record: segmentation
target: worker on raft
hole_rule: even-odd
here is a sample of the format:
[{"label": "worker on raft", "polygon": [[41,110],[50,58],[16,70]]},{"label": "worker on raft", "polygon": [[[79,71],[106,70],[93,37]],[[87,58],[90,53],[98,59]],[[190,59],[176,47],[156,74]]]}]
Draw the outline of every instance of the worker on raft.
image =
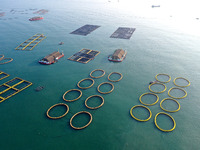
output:
[{"label": "worker on raft", "polygon": [[149,84],[157,83],[159,81],[151,81]]}]

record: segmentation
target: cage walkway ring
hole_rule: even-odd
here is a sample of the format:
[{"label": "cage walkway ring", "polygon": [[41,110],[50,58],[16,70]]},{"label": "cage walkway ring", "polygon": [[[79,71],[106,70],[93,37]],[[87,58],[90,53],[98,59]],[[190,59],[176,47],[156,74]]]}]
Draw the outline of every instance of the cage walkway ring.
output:
[{"label": "cage walkway ring", "polygon": [[[92,120],[92,116],[89,112],[85,111],[81,111],[79,112],[78,112],[72,116],[72,118],[70,120],[70,126],[73,128],[78,130],[83,129],[87,127],[91,124]],[[90,116],[90,120],[89,121],[86,125],[81,127],[77,127],[73,126],[72,122],[75,116],[80,115],[78,114],[83,114],[81,113],[85,113],[89,115]]]},{"label": "cage walkway ring", "polygon": [[[144,105],[151,106],[156,104],[159,100],[159,98],[157,94],[151,93],[146,93],[142,94],[139,98],[139,101]],[[153,95],[157,97],[155,98],[157,98],[155,102],[151,104],[147,104],[142,101],[142,97],[145,95]]]},{"label": "cage walkway ring", "polygon": [[0,64],[0,65],[9,63],[13,61],[13,59],[11,58],[2,58],[1,61],[4,60],[8,60],[8,61],[1,63]]},{"label": "cage walkway ring", "polygon": [[[144,122],[149,120],[150,119],[152,115],[151,111],[148,107],[141,105],[137,105],[133,106],[130,110],[130,113],[133,118],[138,121]],[[135,107],[136,108],[137,107],[141,107],[147,109],[149,112],[149,117],[148,118],[143,120],[141,119],[136,118],[133,114],[132,111]]]},{"label": "cage walkway ring", "polygon": [[[108,82],[104,82],[100,84],[97,88],[98,92],[102,94],[106,94],[111,93],[114,89],[114,85],[112,83]],[[100,91],[100,86],[104,85],[102,84],[108,84],[112,86],[112,89],[110,91],[106,92],[104,92]]]},{"label": "cage walkway ring", "polygon": [[[81,89],[87,89],[93,86],[94,84],[94,80],[90,78],[86,78],[81,80],[77,83],[77,86]],[[91,85],[90,85],[87,87],[82,87],[81,88],[80,83],[86,80],[91,80],[92,81]]]},{"label": "cage walkway ring", "polygon": [[[97,69],[93,70],[90,74],[90,77],[95,78],[100,78],[104,76],[105,75],[105,71],[101,69]],[[96,77],[92,75],[95,71],[96,72],[97,71],[101,71],[103,74],[99,76]]]},{"label": "cage walkway ring", "polygon": [[[85,100],[85,106],[90,109],[96,109],[101,107],[102,105],[103,107],[104,102],[104,98],[102,96],[98,95],[93,95],[89,97]],[[91,98],[93,97],[100,97],[102,101],[102,103],[98,106],[95,107],[91,107],[87,105],[87,101]]]},{"label": "cage walkway ring", "polygon": [[[108,80],[112,82],[116,82],[120,81],[123,77],[123,75],[121,73],[117,72],[111,72],[108,76]],[[110,77],[112,74],[119,74],[120,76],[121,77],[117,80],[111,80]]]},{"label": "cage walkway ring", "polygon": [[[181,77],[178,77],[173,80],[174,85],[178,86],[179,87],[186,87],[190,86],[190,81],[185,78]],[[182,79],[188,82],[188,84],[184,86],[183,86],[176,84],[176,80],[178,79]]]},{"label": "cage walkway ring", "polygon": [[[59,119],[65,116],[66,116],[69,111],[69,106],[67,104],[61,103],[57,103],[59,104],[56,104],[50,107],[47,111],[47,113],[46,113],[48,118],[53,119]],[[67,111],[62,115],[57,117],[53,117],[49,115],[50,110],[57,106],[61,106],[61,105],[65,106],[67,109]]]},{"label": "cage walkway ring", "polygon": [[[155,77],[155,79],[159,82],[163,83],[167,83],[171,81],[171,76],[167,74],[159,73],[161,74],[157,74]],[[168,81],[161,81],[158,79],[159,78],[157,77],[161,75],[168,76],[169,80],[168,78]]]},{"label": "cage walkway ring", "polygon": [[[164,99],[160,102],[160,106],[162,110],[169,112],[176,112],[180,110],[180,104],[177,100],[170,98],[166,98]],[[178,106],[178,109],[174,110],[168,110],[163,108],[162,105],[162,103],[166,100],[171,100],[176,102]]]},{"label": "cage walkway ring", "polygon": [[0,58],[0,62],[4,57],[4,55],[2,53],[0,56],[1,56]]},{"label": "cage walkway ring", "polygon": [[[154,120],[156,127],[160,130],[164,132],[170,132],[174,130],[176,126],[176,123],[173,117],[170,115],[166,113],[162,112],[158,113],[157,113]],[[157,119],[158,115],[161,115],[159,114],[163,114],[169,117],[170,117],[173,122],[174,126],[170,129],[168,130],[160,128],[157,123]]]},{"label": "cage walkway ring", "polygon": [[[176,87],[171,87],[173,88],[169,89],[168,94],[169,96],[175,99],[182,99],[186,97],[187,96],[187,92],[183,89]],[[174,90],[172,89],[177,89],[182,91],[186,94],[184,96],[180,97],[175,97],[171,95],[170,96],[170,91]]]},{"label": "cage walkway ring", "polygon": [[[78,89],[73,89],[66,91],[63,95],[63,100],[68,101],[66,102],[70,102],[78,100],[82,95],[82,91]],[[72,91],[78,91],[80,94],[77,98],[70,100],[65,99],[65,95],[70,92]]]},{"label": "cage walkway ring", "polygon": [[[165,92],[167,88],[165,84],[161,83],[156,83],[158,82],[154,83],[153,83],[149,85],[149,90],[154,93],[161,93]],[[163,85],[164,86],[164,90],[157,92],[158,91],[153,91],[151,88],[152,85],[156,85],[155,84]]]}]

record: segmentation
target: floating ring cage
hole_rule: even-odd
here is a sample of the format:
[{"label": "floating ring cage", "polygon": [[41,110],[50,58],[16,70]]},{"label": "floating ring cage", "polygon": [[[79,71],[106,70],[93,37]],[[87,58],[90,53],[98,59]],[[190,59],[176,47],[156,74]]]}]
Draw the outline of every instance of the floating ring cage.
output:
[{"label": "floating ring cage", "polygon": [[[93,95],[89,97],[85,100],[85,106],[90,109],[96,109],[101,107],[102,105],[103,107],[104,102],[104,98],[102,96],[98,95]],[[98,106],[95,107],[91,107],[87,105],[87,101],[91,98],[93,97],[100,97],[102,101],[102,103]]]},{"label": "floating ring cage", "polygon": [[[182,77],[178,77],[173,80],[174,85],[178,86],[179,87],[186,87],[190,86],[190,81],[185,78]],[[176,82],[177,79],[182,79],[188,82],[188,84],[184,86],[178,85]]]},{"label": "floating ring cage", "polygon": [[[68,101],[66,102],[70,102],[78,100],[82,95],[82,91],[78,89],[73,89],[66,91],[63,95],[63,100]],[[72,91],[77,91],[81,94],[76,98],[71,100],[66,99],[65,96],[67,93],[71,92]]]},{"label": "floating ring cage", "polygon": [[[176,123],[173,117],[170,115],[166,113],[162,112],[158,113],[157,113],[154,120],[156,127],[160,130],[164,132],[170,132],[174,130],[176,126]],[[157,117],[161,114],[165,115],[169,117],[170,117],[173,122],[174,126],[170,129],[168,130],[160,128],[157,123]]]},{"label": "floating ring cage", "polygon": [[0,64],[1,65],[9,63],[13,61],[13,59],[11,58],[2,58],[0,61],[4,60],[8,60],[8,61],[1,63]]},{"label": "floating ring cage", "polygon": [[[59,104],[56,104],[50,107],[47,111],[47,113],[46,113],[48,118],[53,119],[59,119],[65,116],[66,116],[69,111],[69,106],[67,104],[61,103],[57,103]],[[55,107],[57,106],[64,106],[68,109],[67,110],[63,115],[57,117],[53,117],[49,115],[50,110],[54,108]]]},{"label": "floating ring cage", "polygon": [[[169,89],[168,94],[169,96],[175,99],[182,99],[186,97],[187,96],[187,92],[183,89],[176,87],[171,87],[173,88]],[[186,94],[184,96],[180,97],[176,97],[171,95],[170,93],[173,89],[177,89],[182,91]]]},{"label": "floating ring cage", "polygon": [[[123,75],[121,73],[117,72],[111,72],[108,76],[108,80],[112,82],[116,82],[120,81],[123,77]],[[121,77],[117,80],[111,80],[110,77],[112,74],[119,74],[120,76]]]},{"label": "floating ring cage", "polygon": [[[105,71],[101,69],[97,69],[93,70],[90,74],[90,77],[95,78],[100,78],[104,76],[105,75]],[[102,75],[96,77],[92,75],[95,71],[96,72],[97,71],[101,71],[102,73]]]},{"label": "floating ring cage", "polygon": [[[114,89],[114,85],[112,83],[108,82],[104,82],[100,84],[97,88],[98,92],[102,94],[106,94],[111,93]],[[106,92],[104,92],[100,91],[100,87],[105,84],[108,84],[112,86],[112,89],[110,91]]]},{"label": "floating ring cage", "polygon": [[[150,119],[152,115],[151,111],[148,107],[141,105],[137,105],[133,106],[130,110],[130,114],[135,120],[143,122],[150,120]],[[134,116],[132,112],[133,109],[137,107],[141,107],[147,109],[149,113],[149,117],[148,118],[143,120],[144,119],[139,119]]]},{"label": "floating ring cage", "polygon": [[[180,110],[180,105],[178,101],[174,99],[170,98],[167,98],[163,99],[160,103],[161,110],[162,108],[164,111],[171,112],[176,112]],[[177,103],[178,107],[176,110],[168,110],[163,108],[162,105],[162,104],[165,100],[169,100],[173,101]]]},{"label": "floating ring cage", "polygon": [[[149,90],[154,93],[161,93],[165,92],[167,88],[165,84],[161,83],[156,83],[158,82],[154,83],[153,83],[149,85]],[[164,90],[160,91],[154,91],[151,89],[151,85],[152,86],[157,84],[162,85],[164,86]]]},{"label": "floating ring cage", "polygon": [[[156,104],[159,100],[159,98],[157,94],[151,93],[146,93],[142,94],[139,98],[139,101],[144,105],[151,106]],[[155,102],[151,104],[147,104],[142,101],[142,97],[145,95],[152,95],[156,96],[156,101]]]},{"label": "floating ring cage", "polygon": [[[171,81],[171,76],[167,74],[165,74],[159,73],[161,74],[157,74],[155,77],[155,79],[159,82],[163,83],[167,83]],[[158,79],[158,76],[163,76],[161,75],[166,76],[169,78],[167,81],[162,81]]]},{"label": "floating ring cage", "polygon": [[[90,78],[86,78],[81,80],[80,80],[77,85],[80,89],[87,89],[93,86],[94,84],[94,80]],[[86,80],[88,80],[92,81],[92,84],[87,87],[82,87],[81,88],[80,83]]]},{"label": "floating ring cage", "polygon": [[[78,130],[83,129],[87,127],[91,124],[92,120],[92,116],[89,112],[85,111],[81,111],[79,112],[78,112],[72,116],[72,118],[70,120],[70,126],[74,129]],[[82,114],[83,113],[88,114],[90,116],[90,120],[89,121],[86,125],[81,127],[77,127],[73,126],[72,122],[74,118],[75,117],[80,114]]]}]

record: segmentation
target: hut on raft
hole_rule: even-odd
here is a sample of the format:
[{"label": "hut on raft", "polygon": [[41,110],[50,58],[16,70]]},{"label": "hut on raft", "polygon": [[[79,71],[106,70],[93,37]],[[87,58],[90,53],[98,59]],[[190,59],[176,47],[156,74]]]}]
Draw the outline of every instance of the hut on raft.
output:
[{"label": "hut on raft", "polygon": [[123,61],[123,60],[125,57],[127,53],[125,50],[121,49],[119,49],[115,50],[115,52],[111,55],[108,57],[109,62],[110,61],[114,61],[119,62]]},{"label": "hut on raft", "polygon": [[60,53],[59,51],[56,51],[46,56],[41,60],[38,62],[42,64],[48,64],[46,65],[52,64],[58,61],[58,59],[62,58],[64,55],[64,53]]}]

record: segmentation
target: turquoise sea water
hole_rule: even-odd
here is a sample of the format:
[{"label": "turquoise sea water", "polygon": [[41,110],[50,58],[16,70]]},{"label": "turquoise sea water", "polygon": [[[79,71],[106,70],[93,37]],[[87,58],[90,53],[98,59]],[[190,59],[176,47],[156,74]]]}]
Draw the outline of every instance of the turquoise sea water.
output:
[{"label": "turquoise sea water", "polygon": [[[56,1],[49,1],[20,1],[17,3],[14,1],[5,1],[0,7],[0,12],[6,12],[5,16],[0,18],[0,54],[13,58],[13,62],[5,65],[0,65],[0,71],[10,74],[10,77],[0,80],[0,84],[10,80],[15,77],[19,77],[33,83],[33,85],[25,90],[1,103],[0,104],[0,140],[1,150],[35,150],[46,149],[53,150],[57,149],[82,150],[94,149],[103,150],[162,149],[166,150],[173,149],[180,150],[199,149],[200,134],[199,113],[200,104],[199,99],[199,92],[200,84],[199,77],[200,35],[197,26],[199,26],[199,21],[194,19],[182,20],[180,21],[176,18],[164,18],[140,15],[134,13],[134,11],[123,9],[118,4],[105,2]],[[155,75],[159,73],[164,73],[169,74],[172,78],[181,77],[187,78],[192,84],[188,87],[184,88],[188,94],[186,98],[178,100],[181,106],[180,111],[170,114],[175,120],[177,126],[173,132],[165,133],[158,130],[154,124],[154,118],[157,113],[162,111],[158,103],[153,106],[149,106],[152,112],[152,118],[147,122],[139,122],[135,120],[130,116],[129,112],[132,106],[136,105],[140,105],[139,98],[144,92],[149,92],[148,88],[149,82],[155,80]],[[85,99],[91,95],[99,94],[95,88],[102,82],[107,82],[107,75],[112,72],[119,72],[123,74],[123,79],[119,82],[113,83],[115,87],[113,92],[103,96],[105,100],[104,106],[96,110],[89,110],[84,105]],[[95,69],[103,69],[106,73],[104,77],[98,79],[94,79],[95,83],[92,88],[86,90],[82,90],[83,95],[79,100],[70,103],[63,101],[62,96],[69,89],[77,88],[76,85],[81,79],[89,77],[89,73]],[[69,120],[75,113],[80,111],[89,111],[93,117],[92,123],[86,128],[82,130],[73,130],[69,124]],[[101,52],[95,59],[87,64],[83,64],[67,60],[66,59],[83,48],[98,50]],[[61,119],[55,120],[51,120],[46,117],[46,112],[48,108],[57,103],[64,103],[68,104],[70,109],[67,115]],[[16,51],[14,48],[36,33],[42,33],[47,37],[31,51]],[[39,65],[38,60],[57,49],[62,50],[66,56],[57,63],[49,66]],[[130,27],[137,28],[130,40],[116,39],[108,38],[118,27]],[[126,59],[121,63],[115,63],[107,61],[107,56],[111,54],[118,48],[122,48],[128,51]],[[86,24],[100,25],[102,26],[87,36],[82,36],[69,34],[69,33]],[[30,9],[49,9],[48,13],[44,15],[44,20],[33,22],[28,21],[29,18],[35,16]],[[164,116],[159,116],[158,121],[160,126],[167,129],[173,126],[170,120]],[[87,116],[83,115],[74,120],[74,125],[82,125],[88,121]],[[133,111],[136,116],[143,118],[148,117],[147,112],[141,108]],[[58,115],[64,112],[64,108],[57,108],[51,115]],[[46,87],[41,91],[36,93],[34,89],[40,85]],[[167,92],[158,95],[161,100],[168,97]],[[174,103],[164,104],[166,108],[176,108]],[[167,90],[175,86],[172,81],[166,84]],[[10,13],[10,9],[16,9],[15,14]],[[62,41],[64,45],[57,45]],[[160,13],[153,11],[153,14]],[[183,93],[173,93],[178,95]],[[97,100],[96,104],[100,104]]]}]

